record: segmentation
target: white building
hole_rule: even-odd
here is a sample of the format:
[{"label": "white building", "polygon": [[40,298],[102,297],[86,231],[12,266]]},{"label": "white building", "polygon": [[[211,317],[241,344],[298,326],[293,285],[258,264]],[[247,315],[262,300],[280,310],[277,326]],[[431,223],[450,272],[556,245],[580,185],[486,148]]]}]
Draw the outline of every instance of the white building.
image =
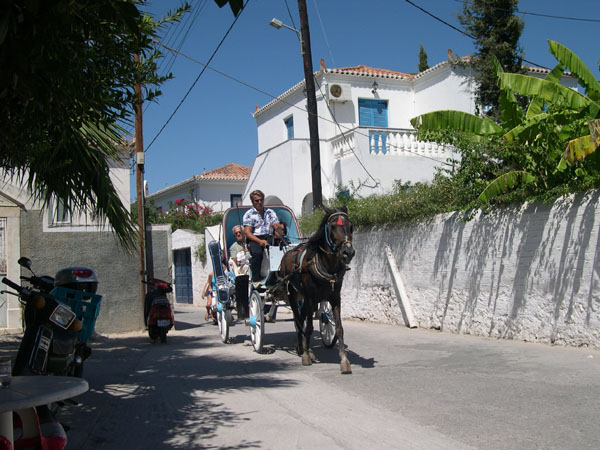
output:
[{"label": "white building", "polygon": [[191,177],[176,184],[167,187],[147,196],[147,202],[153,200],[154,206],[166,211],[180,199],[197,203],[203,206],[209,206],[213,211],[220,212],[241,202],[250,171],[250,167],[244,166],[234,163],[230,163],[224,166]]},{"label": "white building", "polygon": [[[242,198],[251,168],[234,163],[223,166],[194,176],[176,184],[165,188],[147,196],[147,203],[152,200],[155,207],[166,211],[179,200],[183,199],[188,203],[195,203],[201,206],[207,206],[216,212],[221,212],[226,210],[230,207],[241,203]],[[187,303],[201,306],[204,301],[201,297],[203,287],[212,269],[194,256],[197,249],[203,242],[202,234],[189,230],[178,229],[172,235],[172,259],[173,267],[172,271],[175,285],[175,298],[178,303]]]},{"label": "white building", "polygon": [[[421,73],[410,74],[362,66],[333,69],[326,68],[322,59],[320,70],[315,73],[320,146],[320,158],[323,199],[332,198],[340,192],[348,189],[362,196],[387,192],[393,187],[395,180],[415,182],[432,180],[436,168],[447,164],[447,159],[453,156],[451,150],[433,143],[418,142],[410,122],[413,117],[436,110],[458,110],[470,113],[475,111],[472,81],[469,75],[469,69],[457,63],[449,50],[449,59]],[[255,189],[261,189],[266,195],[265,204],[282,203],[292,208],[297,215],[312,210],[312,189],[309,133],[305,94],[305,82],[302,81],[254,113],[258,131],[258,150],[244,194],[244,203],[249,203],[248,194]],[[543,77],[550,71],[531,68],[528,74]],[[576,79],[567,76],[562,83],[574,88],[578,85]]]}]

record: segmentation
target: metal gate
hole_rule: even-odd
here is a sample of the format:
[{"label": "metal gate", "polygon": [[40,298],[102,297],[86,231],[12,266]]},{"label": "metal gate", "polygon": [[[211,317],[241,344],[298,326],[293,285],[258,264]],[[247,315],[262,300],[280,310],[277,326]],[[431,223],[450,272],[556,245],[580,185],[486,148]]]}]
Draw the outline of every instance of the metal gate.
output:
[{"label": "metal gate", "polygon": [[174,250],[173,253],[173,257],[175,269],[175,286],[176,302],[181,303],[193,303],[192,273],[191,260],[191,250],[189,248]]}]

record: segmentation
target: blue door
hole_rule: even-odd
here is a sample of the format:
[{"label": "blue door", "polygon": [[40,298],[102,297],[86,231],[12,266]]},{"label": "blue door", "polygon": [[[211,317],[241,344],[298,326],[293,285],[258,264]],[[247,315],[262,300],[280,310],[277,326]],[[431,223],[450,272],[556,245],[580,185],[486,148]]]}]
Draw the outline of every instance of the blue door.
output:
[{"label": "blue door", "polygon": [[[371,99],[358,99],[359,117],[359,125],[365,127],[384,128],[388,128],[388,111],[387,113],[388,104],[387,100]],[[386,146],[387,134],[381,131],[371,130],[369,133],[369,148],[371,153],[387,152]]]},{"label": "blue door", "polygon": [[175,271],[175,286],[176,302],[181,303],[193,303],[192,275],[191,260],[191,250],[189,248],[175,250],[173,251]]}]

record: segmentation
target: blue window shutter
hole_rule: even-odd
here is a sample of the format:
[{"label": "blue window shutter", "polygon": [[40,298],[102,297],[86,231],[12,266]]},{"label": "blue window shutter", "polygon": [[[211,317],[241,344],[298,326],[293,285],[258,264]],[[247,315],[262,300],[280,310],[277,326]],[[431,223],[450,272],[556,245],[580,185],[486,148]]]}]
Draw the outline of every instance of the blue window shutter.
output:
[{"label": "blue window shutter", "polygon": [[376,127],[388,127],[387,100],[367,99],[359,99],[359,126]]},{"label": "blue window shutter", "polygon": [[287,132],[287,139],[293,139],[294,137],[293,117],[293,116],[290,117],[284,120]]},{"label": "blue window shutter", "polygon": [[359,111],[359,126],[372,126],[372,110],[370,107],[369,101],[365,99],[358,99],[359,105],[358,104]]}]

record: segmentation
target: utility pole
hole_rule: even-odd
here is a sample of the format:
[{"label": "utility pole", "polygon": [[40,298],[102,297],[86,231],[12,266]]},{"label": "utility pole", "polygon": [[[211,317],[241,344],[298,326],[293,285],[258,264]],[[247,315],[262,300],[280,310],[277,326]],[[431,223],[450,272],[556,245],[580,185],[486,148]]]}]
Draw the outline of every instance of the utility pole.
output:
[{"label": "utility pole", "polygon": [[318,128],[318,122],[317,107],[314,82],[310,38],[307,9],[305,0],[298,0],[298,5],[302,42],[301,41],[307,99],[307,107],[309,128],[310,142],[311,170],[313,202],[313,210],[322,206],[322,188],[321,179],[320,146]]},{"label": "utility pole", "polygon": [[[137,200],[138,222],[139,263],[140,272],[140,289],[142,317],[144,317],[144,309],[146,286],[144,282],[146,277],[145,239],[144,208],[144,188],[143,190],[145,155],[143,148],[143,134],[142,105],[143,101],[141,85],[137,82],[134,87],[134,91],[136,95],[135,110],[135,135],[136,157],[136,190]],[[139,54],[135,54],[134,57],[135,63],[140,61]]]}]

